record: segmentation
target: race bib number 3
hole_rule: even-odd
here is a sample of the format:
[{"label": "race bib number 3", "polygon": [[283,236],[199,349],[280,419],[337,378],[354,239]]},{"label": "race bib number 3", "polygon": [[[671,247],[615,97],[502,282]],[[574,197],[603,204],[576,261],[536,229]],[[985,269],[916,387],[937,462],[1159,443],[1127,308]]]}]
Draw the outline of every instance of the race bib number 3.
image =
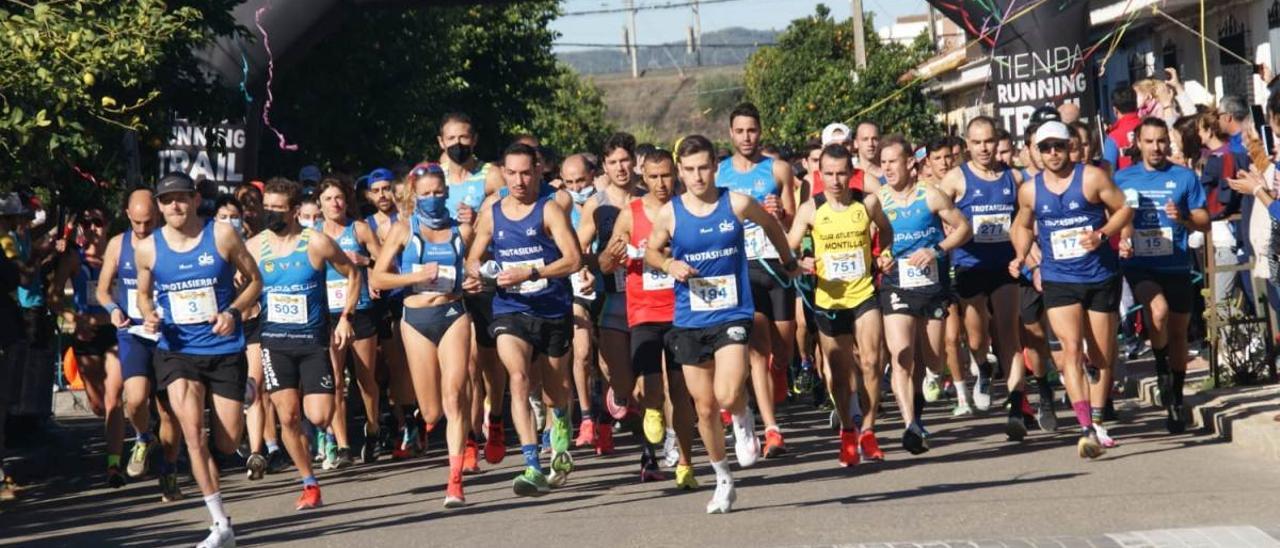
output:
[{"label": "race bib number 3", "polygon": [[341,308],[345,307],[348,293],[348,282],[345,278],[338,280],[331,280],[326,282],[326,293],[330,309]]},{"label": "race bib number 3", "polygon": [[732,308],[738,305],[737,281],[733,275],[691,278],[688,281],[691,310],[695,312],[707,312]]},{"label": "race bib number 3", "polygon": [[933,285],[938,282],[937,264],[936,259],[921,269],[910,265],[907,259],[900,259],[898,263],[899,275],[899,287],[906,289],[922,287]]},{"label": "race bib number 3", "polygon": [[867,276],[866,261],[863,249],[858,249],[850,252],[827,253],[822,256],[825,277],[830,280],[847,281],[857,280]]},{"label": "race bib number 3", "polygon": [[1169,256],[1173,254],[1172,227],[1164,227],[1152,229],[1139,229],[1135,230],[1132,238],[1134,255],[1141,257],[1148,257]]},{"label": "race bib number 3", "polygon": [[1085,227],[1076,227],[1078,228],[1064,229],[1052,232],[1050,236],[1052,249],[1054,259],[1059,260],[1064,260],[1082,257],[1088,253],[1082,246],[1079,240],[1081,236],[1090,230]]},{"label": "race bib number 3", "polygon": [[272,323],[293,324],[303,325],[307,323],[308,315],[307,300],[306,295],[270,293],[268,297],[268,318]]},{"label": "race bib number 3", "polygon": [[[539,292],[547,287],[547,281],[544,277],[534,281],[526,281],[517,286],[512,287],[508,291],[520,294],[529,294]],[[508,262],[502,265],[504,269],[513,267],[526,268],[543,268],[545,264],[544,260],[540,259],[535,260]]]},{"label": "race bib number 3", "polygon": [[973,241],[980,243],[1001,243],[1010,241],[1009,233],[1011,224],[1011,216],[1007,213],[1000,213],[996,214],[973,215],[973,224],[974,228]]},{"label": "race bib number 3", "polygon": [[207,323],[213,318],[217,311],[217,304],[214,289],[210,287],[169,292],[170,315],[174,324],[188,324]]},{"label": "race bib number 3", "polygon": [[[433,293],[448,294],[452,292],[457,278],[455,266],[449,265],[438,265],[438,270],[436,278],[432,282],[413,285],[415,292],[424,293]],[[419,272],[425,265],[415,263],[412,267],[413,272]]]}]

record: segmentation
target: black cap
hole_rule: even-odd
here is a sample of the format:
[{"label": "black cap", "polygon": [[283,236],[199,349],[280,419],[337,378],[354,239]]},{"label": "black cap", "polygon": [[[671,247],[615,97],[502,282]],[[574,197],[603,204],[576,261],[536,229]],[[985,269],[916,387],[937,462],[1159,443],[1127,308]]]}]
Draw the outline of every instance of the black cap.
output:
[{"label": "black cap", "polygon": [[1033,113],[1030,119],[1032,123],[1043,123],[1049,121],[1061,121],[1062,117],[1058,110],[1054,107],[1046,105],[1036,109]]},{"label": "black cap", "polygon": [[171,172],[160,179],[156,185],[155,196],[159,196],[170,193],[179,192],[189,192],[193,193],[197,191],[196,183],[186,174],[179,172]]}]

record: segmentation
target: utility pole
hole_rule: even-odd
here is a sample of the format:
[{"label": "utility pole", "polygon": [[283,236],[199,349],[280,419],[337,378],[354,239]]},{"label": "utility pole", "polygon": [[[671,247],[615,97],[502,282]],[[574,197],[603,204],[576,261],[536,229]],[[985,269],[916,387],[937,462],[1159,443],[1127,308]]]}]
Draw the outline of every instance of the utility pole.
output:
[{"label": "utility pole", "polygon": [[701,47],[701,37],[702,39],[700,20],[700,8],[698,0],[693,0],[692,5],[692,10],[694,23],[693,36],[693,48],[695,55],[695,61],[697,66],[702,66]]},{"label": "utility pole", "polygon": [[631,58],[631,70],[633,79],[638,78],[638,59],[636,43],[637,39],[636,34],[636,11],[634,0],[626,0],[626,7],[629,11],[629,50]]},{"label": "utility pole", "polygon": [[865,40],[864,17],[863,9],[861,0],[851,0],[852,14],[852,18],[854,29],[855,53],[856,69],[861,70],[866,69],[866,55]]},{"label": "utility pole", "polygon": [[937,31],[937,22],[935,10],[931,4],[927,8],[930,41],[932,45],[938,51],[945,50],[939,42],[939,35]]}]

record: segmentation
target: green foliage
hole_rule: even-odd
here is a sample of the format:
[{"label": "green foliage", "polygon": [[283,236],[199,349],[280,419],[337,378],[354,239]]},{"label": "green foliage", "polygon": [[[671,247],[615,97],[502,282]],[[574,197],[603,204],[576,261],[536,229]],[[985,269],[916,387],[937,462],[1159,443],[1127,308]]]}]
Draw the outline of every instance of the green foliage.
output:
[{"label": "green foliage", "polygon": [[355,12],[342,28],[319,44],[299,64],[278,68],[272,122],[302,147],[295,153],[279,151],[273,138],[262,140],[259,173],[292,173],[308,162],[354,173],[369,169],[372,163],[389,164],[396,160],[415,161],[439,156],[436,136],[441,115],[459,110],[470,115],[479,134],[478,153],[483,158],[494,158],[514,134],[528,132],[537,135],[543,144],[567,152],[597,144],[609,129],[604,122],[605,107],[599,90],[558,63],[550,49],[556,33],[548,28],[558,9],[557,1],[543,0],[499,5],[429,6],[402,11],[369,9]]},{"label": "green foliage", "polygon": [[[856,71],[852,23],[834,21],[826,7],[819,4],[815,16],[794,20],[778,39],[778,45],[761,48],[748,61],[745,78],[748,99],[760,109],[767,140],[781,145],[798,146],[811,137],[816,137],[825,125],[834,121],[855,122],[851,118],[864,109],[900,90],[897,78],[934,54],[926,36],[909,46],[879,42],[870,13],[866,18],[867,67],[862,71]],[[879,122],[885,133],[902,133],[916,141],[940,130],[932,108],[917,86],[860,117]]]},{"label": "green foliage", "polygon": [[735,106],[743,101],[746,93],[741,76],[734,74],[716,74],[699,80],[697,87],[697,105],[704,118],[712,120],[718,120],[725,119]]},{"label": "green foliage", "polygon": [[70,167],[77,164],[108,179],[120,176],[122,162],[115,158],[126,130],[137,131],[145,143],[165,129],[171,112],[179,111],[196,120],[222,119],[227,92],[198,72],[194,51],[219,36],[238,32],[230,11],[240,0],[70,0],[27,4],[13,0],[0,9],[0,152],[0,190],[30,179],[58,188],[77,180]]}]

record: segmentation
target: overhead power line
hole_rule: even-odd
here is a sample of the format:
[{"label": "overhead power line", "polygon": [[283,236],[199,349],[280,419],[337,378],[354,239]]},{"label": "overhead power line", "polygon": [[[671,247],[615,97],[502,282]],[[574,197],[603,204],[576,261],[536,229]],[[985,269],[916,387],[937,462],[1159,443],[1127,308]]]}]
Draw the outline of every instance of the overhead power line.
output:
[{"label": "overhead power line", "polygon": [[616,13],[623,13],[633,11],[638,11],[661,10],[685,8],[698,4],[705,5],[740,1],[744,0],[701,0],[697,2],[685,0],[683,1],[670,1],[659,4],[652,4],[636,6],[633,8],[624,7],[574,11],[561,14],[561,17],[581,16],[592,15]]},{"label": "overhead power line", "polygon": [[[566,42],[554,42],[552,46],[607,48],[614,49],[622,47],[619,43],[588,43]],[[762,42],[760,43],[722,44],[700,44],[704,48],[746,48],[778,45],[773,42]],[[678,43],[670,43],[668,44],[633,44],[634,47],[641,48],[686,48],[686,44]]]}]

